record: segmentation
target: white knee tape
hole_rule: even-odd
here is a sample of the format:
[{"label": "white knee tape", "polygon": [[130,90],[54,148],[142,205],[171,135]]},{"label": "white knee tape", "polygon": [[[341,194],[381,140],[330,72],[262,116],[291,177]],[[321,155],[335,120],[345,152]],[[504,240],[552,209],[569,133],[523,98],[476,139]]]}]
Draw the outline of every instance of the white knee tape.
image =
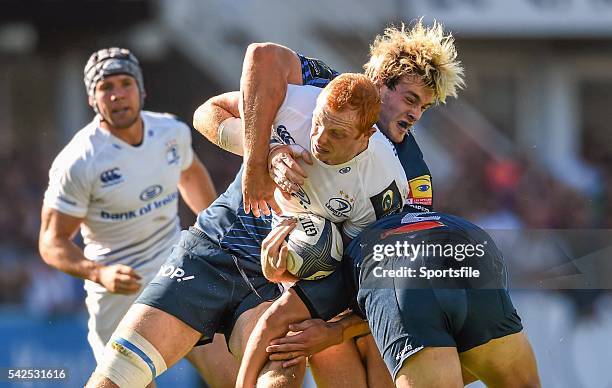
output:
[{"label": "white knee tape", "polygon": [[95,373],[106,377],[116,384],[120,387],[145,387],[156,377],[163,373],[167,368],[162,356],[152,344],[136,332],[132,330],[122,329],[117,330],[107,344],[104,353],[103,359],[98,365]]}]

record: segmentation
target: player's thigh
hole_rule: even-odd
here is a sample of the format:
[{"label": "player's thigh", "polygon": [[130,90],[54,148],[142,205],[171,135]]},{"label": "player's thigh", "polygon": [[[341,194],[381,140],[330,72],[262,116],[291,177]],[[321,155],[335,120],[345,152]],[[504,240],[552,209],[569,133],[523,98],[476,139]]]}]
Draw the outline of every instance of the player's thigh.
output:
[{"label": "player's thigh", "polygon": [[128,311],[118,327],[118,332],[124,329],[130,329],[135,331],[151,343],[162,356],[167,366],[170,367],[186,355],[200,338],[201,334],[197,331],[182,321],[172,315],[161,310],[147,305],[135,303]]},{"label": "player's thigh", "polygon": [[[289,289],[275,299],[273,303],[258,301],[255,308],[244,309],[242,305],[238,307],[238,312],[243,311],[235,321],[230,340],[230,348],[234,355],[243,352],[237,352],[236,345],[244,350],[249,337],[256,326],[265,333],[277,333],[278,336],[283,336],[288,330],[288,326],[293,323],[297,323],[307,319],[311,318],[309,310],[300,297],[294,289]],[[235,330],[238,325],[241,331]]]},{"label": "player's thigh", "polygon": [[405,360],[395,378],[395,383],[398,388],[416,388],[443,387],[448,388],[463,387],[461,367],[456,348],[452,347],[429,347],[421,350]]},{"label": "player's thigh", "polygon": [[314,378],[318,387],[350,387],[352,388],[367,387],[366,371],[356,345],[352,338],[338,345],[327,348],[320,352],[313,355],[309,358],[309,364]]},{"label": "player's thigh", "polygon": [[264,302],[242,313],[237,319],[231,332],[229,343],[229,347],[231,352],[237,360],[241,360],[248,341],[249,337],[257,323],[259,319],[267,309],[267,308],[271,306],[272,302]]},{"label": "player's thigh", "polygon": [[204,379],[208,385],[217,388],[234,387],[239,369],[239,364],[235,358],[229,352],[224,335],[216,333],[212,343],[201,346],[196,346],[188,353],[186,357]]},{"label": "player's thigh", "polygon": [[355,342],[366,369],[367,380],[370,387],[393,387],[394,385],[393,379],[381,355],[372,335],[369,334],[364,336],[357,338]]},{"label": "player's thigh", "polygon": [[521,332],[494,339],[484,344],[461,353],[459,357],[463,365],[489,387],[540,387],[534,353],[525,334]]}]

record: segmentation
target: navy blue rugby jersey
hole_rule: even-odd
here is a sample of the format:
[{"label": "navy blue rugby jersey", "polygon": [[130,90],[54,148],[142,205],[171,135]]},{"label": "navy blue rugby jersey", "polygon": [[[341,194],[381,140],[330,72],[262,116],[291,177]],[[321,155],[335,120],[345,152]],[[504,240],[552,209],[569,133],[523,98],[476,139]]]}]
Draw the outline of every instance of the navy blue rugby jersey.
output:
[{"label": "navy blue rugby jersey", "polygon": [[199,214],[196,223],[197,227],[205,233],[211,241],[218,245],[225,251],[234,255],[238,258],[245,259],[243,263],[249,262],[248,267],[256,272],[261,271],[260,258],[260,247],[263,240],[271,230],[271,216],[264,216],[260,218],[245,213],[242,192],[242,176],[244,168],[242,165],[237,175],[226,191],[222,194],[206,209]]},{"label": "navy blue rugby jersey", "polygon": [[[488,233],[476,225],[460,217],[436,212],[414,213],[409,207],[407,211],[383,218],[372,224],[350,243],[344,253],[345,266],[343,266],[346,283],[355,295],[359,287],[376,288],[383,284],[387,286],[394,283],[376,283],[376,279],[371,279],[373,266],[379,265],[385,268],[400,268],[415,252],[401,245],[405,242],[417,249],[420,244],[420,254],[415,268],[424,263],[431,264],[437,268],[453,268],[463,266],[469,266],[482,272],[480,278],[469,283],[469,287],[507,287],[507,274],[503,256]],[[402,249],[387,253],[383,252],[386,246],[395,247],[399,245]],[[440,258],[448,258],[445,264]],[[397,264],[390,263],[399,259]],[[390,260],[385,263],[380,260]],[[378,255],[378,260],[373,256]]]}]

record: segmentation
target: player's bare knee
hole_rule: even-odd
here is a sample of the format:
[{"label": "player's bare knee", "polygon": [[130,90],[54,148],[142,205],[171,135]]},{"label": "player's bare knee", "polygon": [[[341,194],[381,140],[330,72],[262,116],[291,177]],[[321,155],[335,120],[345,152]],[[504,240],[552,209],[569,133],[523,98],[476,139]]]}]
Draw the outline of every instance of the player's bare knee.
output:
[{"label": "player's bare knee", "polygon": [[257,382],[257,387],[270,388],[290,388],[294,387],[299,388],[302,384],[306,367],[305,362],[287,368],[283,368],[282,363],[275,361],[270,361],[265,366],[260,373]]},{"label": "player's bare knee", "polygon": [[301,301],[295,292],[290,290],[284,294],[273,304],[266,311],[263,316],[267,328],[274,328],[286,330],[288,331],[288,325],[309,318],[309,314],[294,304],[297,303],[301,303]]}]

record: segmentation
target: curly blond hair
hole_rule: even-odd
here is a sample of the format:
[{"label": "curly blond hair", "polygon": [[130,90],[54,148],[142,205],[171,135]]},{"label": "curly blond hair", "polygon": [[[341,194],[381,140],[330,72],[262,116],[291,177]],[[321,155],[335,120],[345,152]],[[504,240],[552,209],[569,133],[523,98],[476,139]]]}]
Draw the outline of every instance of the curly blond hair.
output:
[{"label": "curly blond hair", "polygon": [[458,89],[462,89],[465,85],[463,78],[463,68],[458,60],[454,40],[451,34],[445,35],[441,24],[434,21],[432,26],[424,26],[420,18],[410,30],[402,23],[401,28],[392,26],[385,29],[384,33],[376,37],[370,48],[370,60],[364,65],[365,73],[375,82],[380,82],[392,89],[396,86],[401,77],[412,75],[420,77],[426,86],[433,90],[435,102],[445,102],[447,96],[456,97]]}]

